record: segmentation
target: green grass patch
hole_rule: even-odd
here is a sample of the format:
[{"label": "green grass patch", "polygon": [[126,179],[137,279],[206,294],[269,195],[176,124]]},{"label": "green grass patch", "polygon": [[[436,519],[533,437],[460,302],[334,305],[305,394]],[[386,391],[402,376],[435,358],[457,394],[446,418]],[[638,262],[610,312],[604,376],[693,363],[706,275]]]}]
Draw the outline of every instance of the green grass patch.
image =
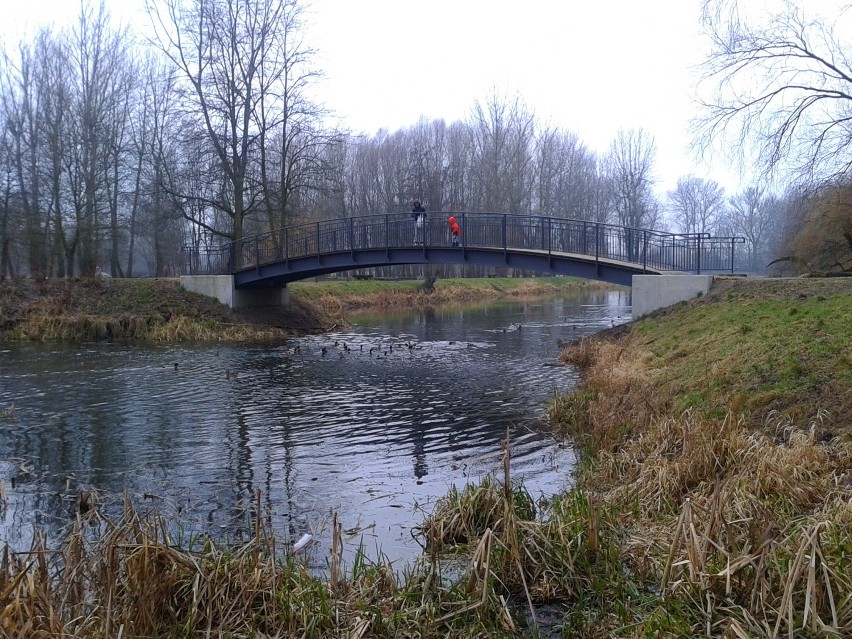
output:
[{"label": "green grass patch", "polygon": [[852,411],[852,399],[847,389],[852,388],[852,368],[848,365],[852,354],[852,294],[841,294],[819,299],[815,297],[741,301],[723,304],[691,304],[679,308],[668,315],[640,320],[633,325],[632,332],[656,357],[653,367],[666,393],[676,398],[678,407],[712,411],[738,405],[738,397],[749,396],[750,409],[762,411],[775,410],[788,411],[806,417],[831,404],[834,419],[847,420]]}]

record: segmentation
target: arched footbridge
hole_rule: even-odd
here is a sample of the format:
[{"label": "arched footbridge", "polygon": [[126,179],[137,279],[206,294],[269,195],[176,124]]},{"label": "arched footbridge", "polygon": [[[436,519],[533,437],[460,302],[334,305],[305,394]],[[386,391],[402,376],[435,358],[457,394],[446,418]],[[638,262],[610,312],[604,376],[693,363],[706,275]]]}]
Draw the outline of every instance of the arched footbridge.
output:
[{"label": "arched footbridge", "polygon": [[[354,269],[410,264],[471,264],[493,267],[527,269],[546,274],[576,276],[630,286],[633,274],[734,272],[736,246],[745,240],[735,237],[713,237],[708,234],[680,234],[556,217],[470,212],[429,212],[421,229],[408,212],[354,217],[289,226],[278,231],[249,236],[213,249],[187,252],[189,274],[232,274],[235,289],[280,288],[293,281]],[[453,215],[462,229],[456,247],[447,220]]]}]

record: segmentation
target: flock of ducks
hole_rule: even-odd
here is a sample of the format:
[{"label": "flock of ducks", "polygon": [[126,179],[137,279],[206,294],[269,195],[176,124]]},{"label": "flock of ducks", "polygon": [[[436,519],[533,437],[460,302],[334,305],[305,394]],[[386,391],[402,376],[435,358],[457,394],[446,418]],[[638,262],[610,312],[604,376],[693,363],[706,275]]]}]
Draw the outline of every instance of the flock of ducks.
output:
[{"label": "flock of ducks", "polygon": [[[335,340],[333,344],[321,346],[318,351],[312,351],[304,345],[296,345],[288,352],[295,354],[318,352],[321,357],[327,357],[335,354],[340,359],[353,352],[370,356],[378,359],[390,356],[395,353],[411,353],[423,349],[424,345],[409,341],[382,343],[375,345],[359,344],[357,350],[349,346],[345,341]],[[457,342],[448,342],[452,345]]]},{"label": "flock of ducks", "polygon": [[[337,356],[338,359],[342,359],[351,353],[366,355],[377,360],[390,357],[399,353],[406,353],[411,354],[424,349],[424,345],[409,340],[403,341],[380,342],[376,344],[359,344],[356,350],[345,341],[337,339],[332,343],[323,345],[316,349],[304,344],[299,344],[287,349],[287,353],[293,355],[304,355],[317,354],[323,358]],[[451,340],[446,343],[451,346],[464,345],[466,349],[473,349],[475,343]],[[522,323],[513,323],[509,326],[502,329],[503,333],[522,330]],[[237,379],[239,373],[229,370],[225,370],[226,379],[231,380]],[[174,363],[174,369],[178,371],[178,363]]]},{"label": "flock of ducks", "polygon": [[[338,358],[342,358],[351,353],[365,354],[376,359],[389,357],[396,353],[412,353],[424,349],[424,344],[408,341],[401,341],[381,342],[372,345],[366,344],[359,344],[357,350],[349,346],[346,341],[336,340],[332,343],[320,346],[318,351],[310,349],[307,345],[298,344],[287,351],[291,354],[300,354],[317,353],[322,357],[327,357],[336,354]],[[456,346],[462,344],[468,349],[474,348],[474,342],[451,340],[445,343],[451,346]],[[522,323],[513,323],[509,327],[501,329],[503,333],[522,330]]]},{"label": "flock of ducks", "polygon": [[[298,344],[287,350],[288,353],[296,355],[316,353],[323,358],[336,354],[339,360],[353,352],[366,355],[379,359],[390,357],[395,353],[407,353],[411,354],[424,348],[424,345],[412,341],[382,342],[372,345],[359,344],[357,350],[349,346],[346,341],[336,340],[332,343],[320,346],[318,350],[313,350],[302,344]],[[523,326],[519,321],[501,329],[502,333],[521,331]],[[475,345],[471,342],[463,342],[452,340],[447,344],[453,346],[464,343],[466,348],[471,349]],[[238,378],[238,372],[226,370],[226,379],[232,380]],[[173,365],[175,371],[179,370],[179,365],[176,361]],[[571,329],[578,330],[578,324],[572,324]],[[563,346],[562,340],[557,340],[557,346]],[[614,318],[610,324],[615,325]]]}]

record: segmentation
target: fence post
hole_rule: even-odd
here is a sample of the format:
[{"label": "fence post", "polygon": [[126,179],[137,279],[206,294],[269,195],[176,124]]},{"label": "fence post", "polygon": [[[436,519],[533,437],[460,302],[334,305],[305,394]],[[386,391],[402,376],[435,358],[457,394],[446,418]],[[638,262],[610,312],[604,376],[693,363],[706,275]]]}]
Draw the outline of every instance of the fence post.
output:
[{"label": "fence post", "polygon": [[733,236],[731,239],[731,274],[735,273],[734,272],[735,264],[734,258],[735,244],[735,239]]},{"label": "fence post", "polygon": [[698,234],[697,251],[697,274],[701,275],[701,246],[702,234],[700,233]]},{"label": "fence post", "polygon": [[547,232],[548,238],[548,254],[551,255],[552,253],[552,219],[549,217],[546,218],[547,221],[548,233]]},{"label": "fence post", "polygon": [[503,213],[502,222],[502,242],[504,253],[507,251],[507,215]]},{"label": "fence post", "polygon": [[599,260],[600,250],[600,223],[595,223],[595,258],[596,264]]},{"label": "fence post", "polygon": [[647,230],[643,229],[643,272],[647,272],[647,255],[648,247],[647,234]]}]

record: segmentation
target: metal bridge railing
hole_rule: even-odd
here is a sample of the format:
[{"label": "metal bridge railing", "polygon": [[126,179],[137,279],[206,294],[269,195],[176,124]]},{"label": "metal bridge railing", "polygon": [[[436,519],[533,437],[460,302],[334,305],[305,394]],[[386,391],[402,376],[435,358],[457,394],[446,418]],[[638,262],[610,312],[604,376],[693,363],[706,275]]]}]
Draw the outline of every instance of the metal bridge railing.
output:
[{"label": "metal bridge railing", "polygon": [[[452,239],[447,221],[448,216],[455,216],[461,227],[460,250],[471,249],[512,250],[582,255],[599,260],[626,262],[653,270],[695,272],[734,271],[736,246],[746,240],[736,237],[712,237],[708,234],[679,234],[586,221],[551,217],[488,213],[454,212],[428,212],[422,233],[422,248],[450,246]],[[187,252],[187,267],[191,274],[230,273],[267,264],[333,253],[366,250],[386,250],[415,247],[415,222],[407,212],[322,221],[291,226],[278,231],[245,237],[238,243],[230,242],[214,249]]]}]

